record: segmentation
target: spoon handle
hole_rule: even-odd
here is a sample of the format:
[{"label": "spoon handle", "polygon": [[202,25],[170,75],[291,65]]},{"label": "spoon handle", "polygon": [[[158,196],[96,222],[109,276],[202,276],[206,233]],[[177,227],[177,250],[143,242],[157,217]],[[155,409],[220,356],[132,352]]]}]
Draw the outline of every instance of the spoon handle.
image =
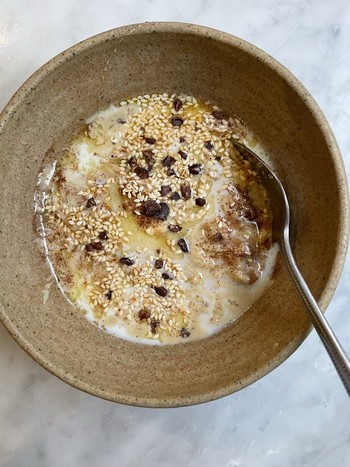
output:
[{"label": "spoon handle", "polygon": [[326,319],[317,304],[297,266],[290,246],[288,233],[284,235],[281,242],[282,252],[288,271],[299,294],[304,304],[312,323],[325,347],[338,373],[349,396],[350,396],[350,362],[347,356]]}]

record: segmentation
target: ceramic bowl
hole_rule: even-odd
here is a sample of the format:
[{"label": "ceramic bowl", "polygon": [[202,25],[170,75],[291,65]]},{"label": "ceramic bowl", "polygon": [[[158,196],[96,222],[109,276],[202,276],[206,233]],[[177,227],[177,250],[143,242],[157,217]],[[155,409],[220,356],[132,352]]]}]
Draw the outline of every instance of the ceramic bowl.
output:
[{"label": "ceramic bowl", "polygon": [[322,310],[327,307],[337,285],[345,257],[349,212],[346,178],[340,153],[333,135],[317,104],[292,74],[265,53],[240,39],[212,29],[179,23],[147,23],[118,28],[83,41],[53,59],[33,75],[13,97],[1,115],[0,126],[0,200],[1,238],[0,314],[3,324],[26,352],[51,373],[81,390],[112,401],[142,406],[163,407],[190,405],[215,399],[243,388],[265,375],[291,355],[310,331],[310,325],[302,305],[282,265],[278,262],[273,284],[256,303],[233,324],[209,338],[172,346],[156,346],[137,344],[118,339],[91,324],[69,304],[54,281],[47,260],[38,247],[33,199],[39,173],[45,162],[56,158],[89,116],[113,102],[141,94],[181,92],[211,100],[228,112],[239,116],[267,151],[286,187],[292,210],[292,241],[297,262]]}]

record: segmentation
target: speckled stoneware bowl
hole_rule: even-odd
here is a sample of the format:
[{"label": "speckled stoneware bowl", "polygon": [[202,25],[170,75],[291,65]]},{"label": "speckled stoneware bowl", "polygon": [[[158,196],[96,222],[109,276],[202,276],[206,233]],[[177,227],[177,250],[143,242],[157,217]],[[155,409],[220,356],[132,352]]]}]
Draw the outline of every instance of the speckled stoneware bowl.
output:
[{"label": "speckled stoneware bowl", "polygon": [[0,314],[2,322],[25,351],[50,372],[77,388],[113,401],[151,407],[183,406],[211,400],[236,391],[259,379],[285,360],[298,347],[310,330],[309,321],[289,279],[280,263],[277,268],[273,285],[236,323],[207,339],[170,346],[154,346],[130,343],[103,332],[90,323],[69,304],[53,280],[48,299],[44,304],[44,288],[51,277],[49,266],[37,247],[33,199],[38,175],[45,161],[59,157],[63,148],[88,117],[113,102],[137,95],[158,92],[182,92],[212,100],[225,110],[239,115],[269,152],[285,184],[293,214],[293,246],[298,264],[321,307],[325,309],[330,301],[342,270],[348,238],[348,194],[343,163],[332,132],[317,105],[300,83],[282,66],[262,51],[239,39],[215,30],[186,24],[166,23],[149,23],[118,28],[82,42],[53,59],[32,76],[15,95],[2,113],[0,123],[0,216],[1,270],[0,285],[1,301]]}]

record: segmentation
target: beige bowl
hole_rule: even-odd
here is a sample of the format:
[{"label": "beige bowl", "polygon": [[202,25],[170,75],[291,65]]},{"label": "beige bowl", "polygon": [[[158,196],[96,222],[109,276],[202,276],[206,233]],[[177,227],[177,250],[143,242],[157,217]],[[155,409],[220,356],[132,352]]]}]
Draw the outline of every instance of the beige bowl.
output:
[{"label": "beige bowl", "polygon": [[303,308],[284,269],[279,264],[273,285],[236,323],[208,339],[171,346],[153,346],[129,343],[107,334],[91,324],[68,303],[53,281],[48,300],[44,303],[44,288],[51,276],[48,264],[37,247],[33,198],[39,172],[45,161],[59,156],[63,148],[87,118],[110,103],[137,95],[158,92],[183,92],[217,102],[224,110],[239,115],[269,152],[285,184],[292,208],[294,249],[299,266],[321,307],[325,309],[334,293],[344,262],[348,238],[348,194],[343,163],[333,135],[317,104],[293,75],[265,53],[238,38],[207,28],[177,23],[147,23],[119,28],[84,41],[53,59],[32,76],[15,95],[2,113],[0,123],[0,197],[1,241],[0,314],[2,322],[25,351],[50,372],[77,388],[113,401],[143,406],[162,407],[188,405],[211,400],[236,391],[259,379],[285,360],[303,341],[311,327]]}]

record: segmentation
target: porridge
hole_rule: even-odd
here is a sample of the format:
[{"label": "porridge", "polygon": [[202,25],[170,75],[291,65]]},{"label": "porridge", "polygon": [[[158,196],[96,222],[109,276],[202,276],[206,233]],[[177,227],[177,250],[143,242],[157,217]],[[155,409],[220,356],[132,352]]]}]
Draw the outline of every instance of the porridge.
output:
[{"label": "porridge", "polygon": [[112,106],[89,118],[84,128],[50,169],[49,182],[44,190],[42,219],[48,258],[65,295],[92,322],[118,337],[144,343],[175,343],[208,336],[238,318],[263,292],[270,282],[277,251],[271,240],[272,218],[267,194],[251,166],[232,145],[231,138],[246,142],[249,135],[239,120],[226,115],[215,105],[184,95],[144,95]]}]

